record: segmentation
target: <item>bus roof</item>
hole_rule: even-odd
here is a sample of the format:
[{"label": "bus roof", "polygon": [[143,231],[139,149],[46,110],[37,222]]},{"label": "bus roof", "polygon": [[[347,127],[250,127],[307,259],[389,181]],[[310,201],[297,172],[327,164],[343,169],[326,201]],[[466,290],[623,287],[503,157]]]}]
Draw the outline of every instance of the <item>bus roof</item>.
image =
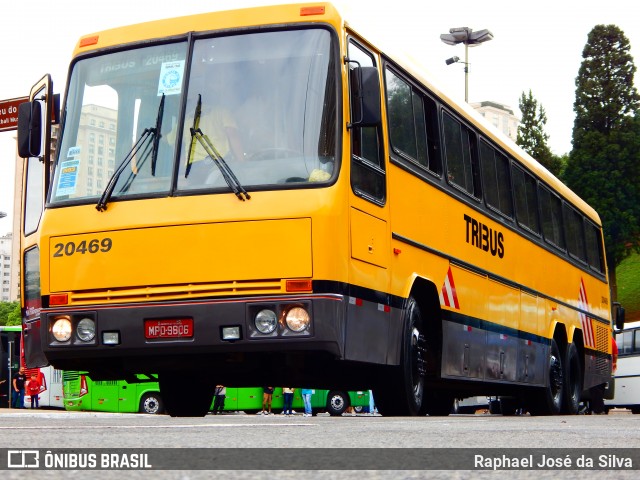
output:
[{"label": "bus roof", "polygon": [[400,52],[393,52],[377,45],[375,31],[370,35],[352,26],[351,22],[344,21],[336,8],[329,2],[310,3],[288,4],[220,11],[159,20],[119,27],[87,35],[80,38],[73,53],[74,57],[104,48],[154,39],[176,37],[191,31],[205,31],[232,29],[243,26],[278,24],[313,21],[347,26],[355,32],[364,34],[363,38],[384,55],[393,61],[426,86],[445,103],[478,127],[480,131],[517,159],[535,175],[582,212],[600,227],[600,218],[596,211],[543,166],[492,125],[469,105],[455,100],[436,85],[424,66]]},{"label": "bus roof", "polygon": [[287,4],[219,11],[158,20],[136,24],[122,26],[86,35],[80,38],[73,53],[74,56],[112,46],[156,39],[161,39],[180,36],[188,32],[201,32],[229,30],[239,27],[244,27],[282,24],[300,22],[318,22],[340,24],[341,17],[336,9],[331,3],[323,2]]}]

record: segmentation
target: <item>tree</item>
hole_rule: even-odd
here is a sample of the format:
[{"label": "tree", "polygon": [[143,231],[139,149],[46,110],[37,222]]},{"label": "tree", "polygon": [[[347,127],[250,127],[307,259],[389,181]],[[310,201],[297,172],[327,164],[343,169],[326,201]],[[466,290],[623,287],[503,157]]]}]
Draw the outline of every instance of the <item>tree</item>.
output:
[{"label": "tree", "polygon": [[523,91],[519,101],[519,107],[522,114],[522,119],[519,126],[516,143],[524,149],[529,154],[555,175],[558,176],[562,173],[563,165],[561,157],[554,156],[547,144],[549,136],[544,130],[545,125],[547,121],[546,113],[542,105],[538,106],[538,102],[533,96],[530,89],[527,96]]},{"label": "tree", "polygon": [[15,301],[16,302],[0,302],[0,325],[20,325],[21,323],[20,307],[19,302]]},{"label": "tree", "polygon": [[598,211],[603,223],[608,267],[613,298],[617,298],[616,266],[634,249],[638,249],[638,236],[640,231],[640,120],[638,113],[640,98],[633,82],[636,69],[631,55],[629,41],[616,25],[596,25],[590,33],[582,55],[583,59],[576,81],[576,96],[574,107],[576,115],[573,132],[573,149],[570,155],[564,178],[571,188]]}]

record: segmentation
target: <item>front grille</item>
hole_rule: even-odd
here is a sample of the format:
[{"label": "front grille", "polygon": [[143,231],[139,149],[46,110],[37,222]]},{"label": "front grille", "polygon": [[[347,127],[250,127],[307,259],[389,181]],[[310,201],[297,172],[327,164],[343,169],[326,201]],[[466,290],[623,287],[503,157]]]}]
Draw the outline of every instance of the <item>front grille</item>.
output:
[{"label": "front grille", "polygon": [[99,303],[116,303],[173,300],[181,300],[206,297],[241,295],[285,293],[285,281],[280,279],[267,279],[263,280],[229,281],[207,283],[164,285],[150,287],[134,288],[123,288],[100,290],[69,292],[69,305],[83,305]]}]

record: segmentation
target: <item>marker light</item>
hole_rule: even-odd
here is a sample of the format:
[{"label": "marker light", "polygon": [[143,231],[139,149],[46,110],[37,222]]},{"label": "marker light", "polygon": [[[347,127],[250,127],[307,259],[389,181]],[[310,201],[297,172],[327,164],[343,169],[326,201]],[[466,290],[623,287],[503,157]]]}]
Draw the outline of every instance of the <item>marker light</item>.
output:
[{"label": "marker light", "polygon": [[239,340],[240,338],[240,327],[238,326],[234,326],[232,327],[223,327],[222,330],[222,339],[225,340]]},{"label": "marker light", "polygon": [[304,308],[300,307],[294,307],[286,312],[285,319],[287,325],[289,329],[295,332],[301,332],[308,329],[310,322],[310,318],[308,312]]},{"label": "marker light", "polygon": [[272,333],[276,329],[277,323],[277,317],[276,313],[272,310],[268,309],[263,309],[257,313],[254,322],[257,330],[263,334],[267,334]]},{"label": "marker light", "polygon": [[67,317],[60,317],[54,321],[51,332],[55,339],[60,342],[67,342],[71,338],[72,330],[72,325],[70,319]]},{"label": "marker light", "polygon": [[102,335],[102,343],[105,345],[117,345],[120,343],[119,332],[115,331],[111,331],[113,332],[103,332]]}]

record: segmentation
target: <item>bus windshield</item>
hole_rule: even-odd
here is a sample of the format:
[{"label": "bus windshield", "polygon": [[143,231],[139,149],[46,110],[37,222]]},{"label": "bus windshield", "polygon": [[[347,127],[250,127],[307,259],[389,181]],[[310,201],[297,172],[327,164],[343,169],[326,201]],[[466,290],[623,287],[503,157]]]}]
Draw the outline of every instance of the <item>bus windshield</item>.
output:
[{"label": "bus windshield", "polygon": [[49,203],[94,201],[102,195],[110,182],[114,184],[110,196],[112,200],[198,191],[213,193],[229,192],[230,186],[219,163],[225,164],[244,188],[255,190],[306,186],[330,181],[335,173],[337,113],[336,65],[330,32],[324,29],[300,29],[194,39],[191,58],[187,58],[188,42],[178,42],[114,52],[79,60],[73,65],[65,109],[65,118]]}]

